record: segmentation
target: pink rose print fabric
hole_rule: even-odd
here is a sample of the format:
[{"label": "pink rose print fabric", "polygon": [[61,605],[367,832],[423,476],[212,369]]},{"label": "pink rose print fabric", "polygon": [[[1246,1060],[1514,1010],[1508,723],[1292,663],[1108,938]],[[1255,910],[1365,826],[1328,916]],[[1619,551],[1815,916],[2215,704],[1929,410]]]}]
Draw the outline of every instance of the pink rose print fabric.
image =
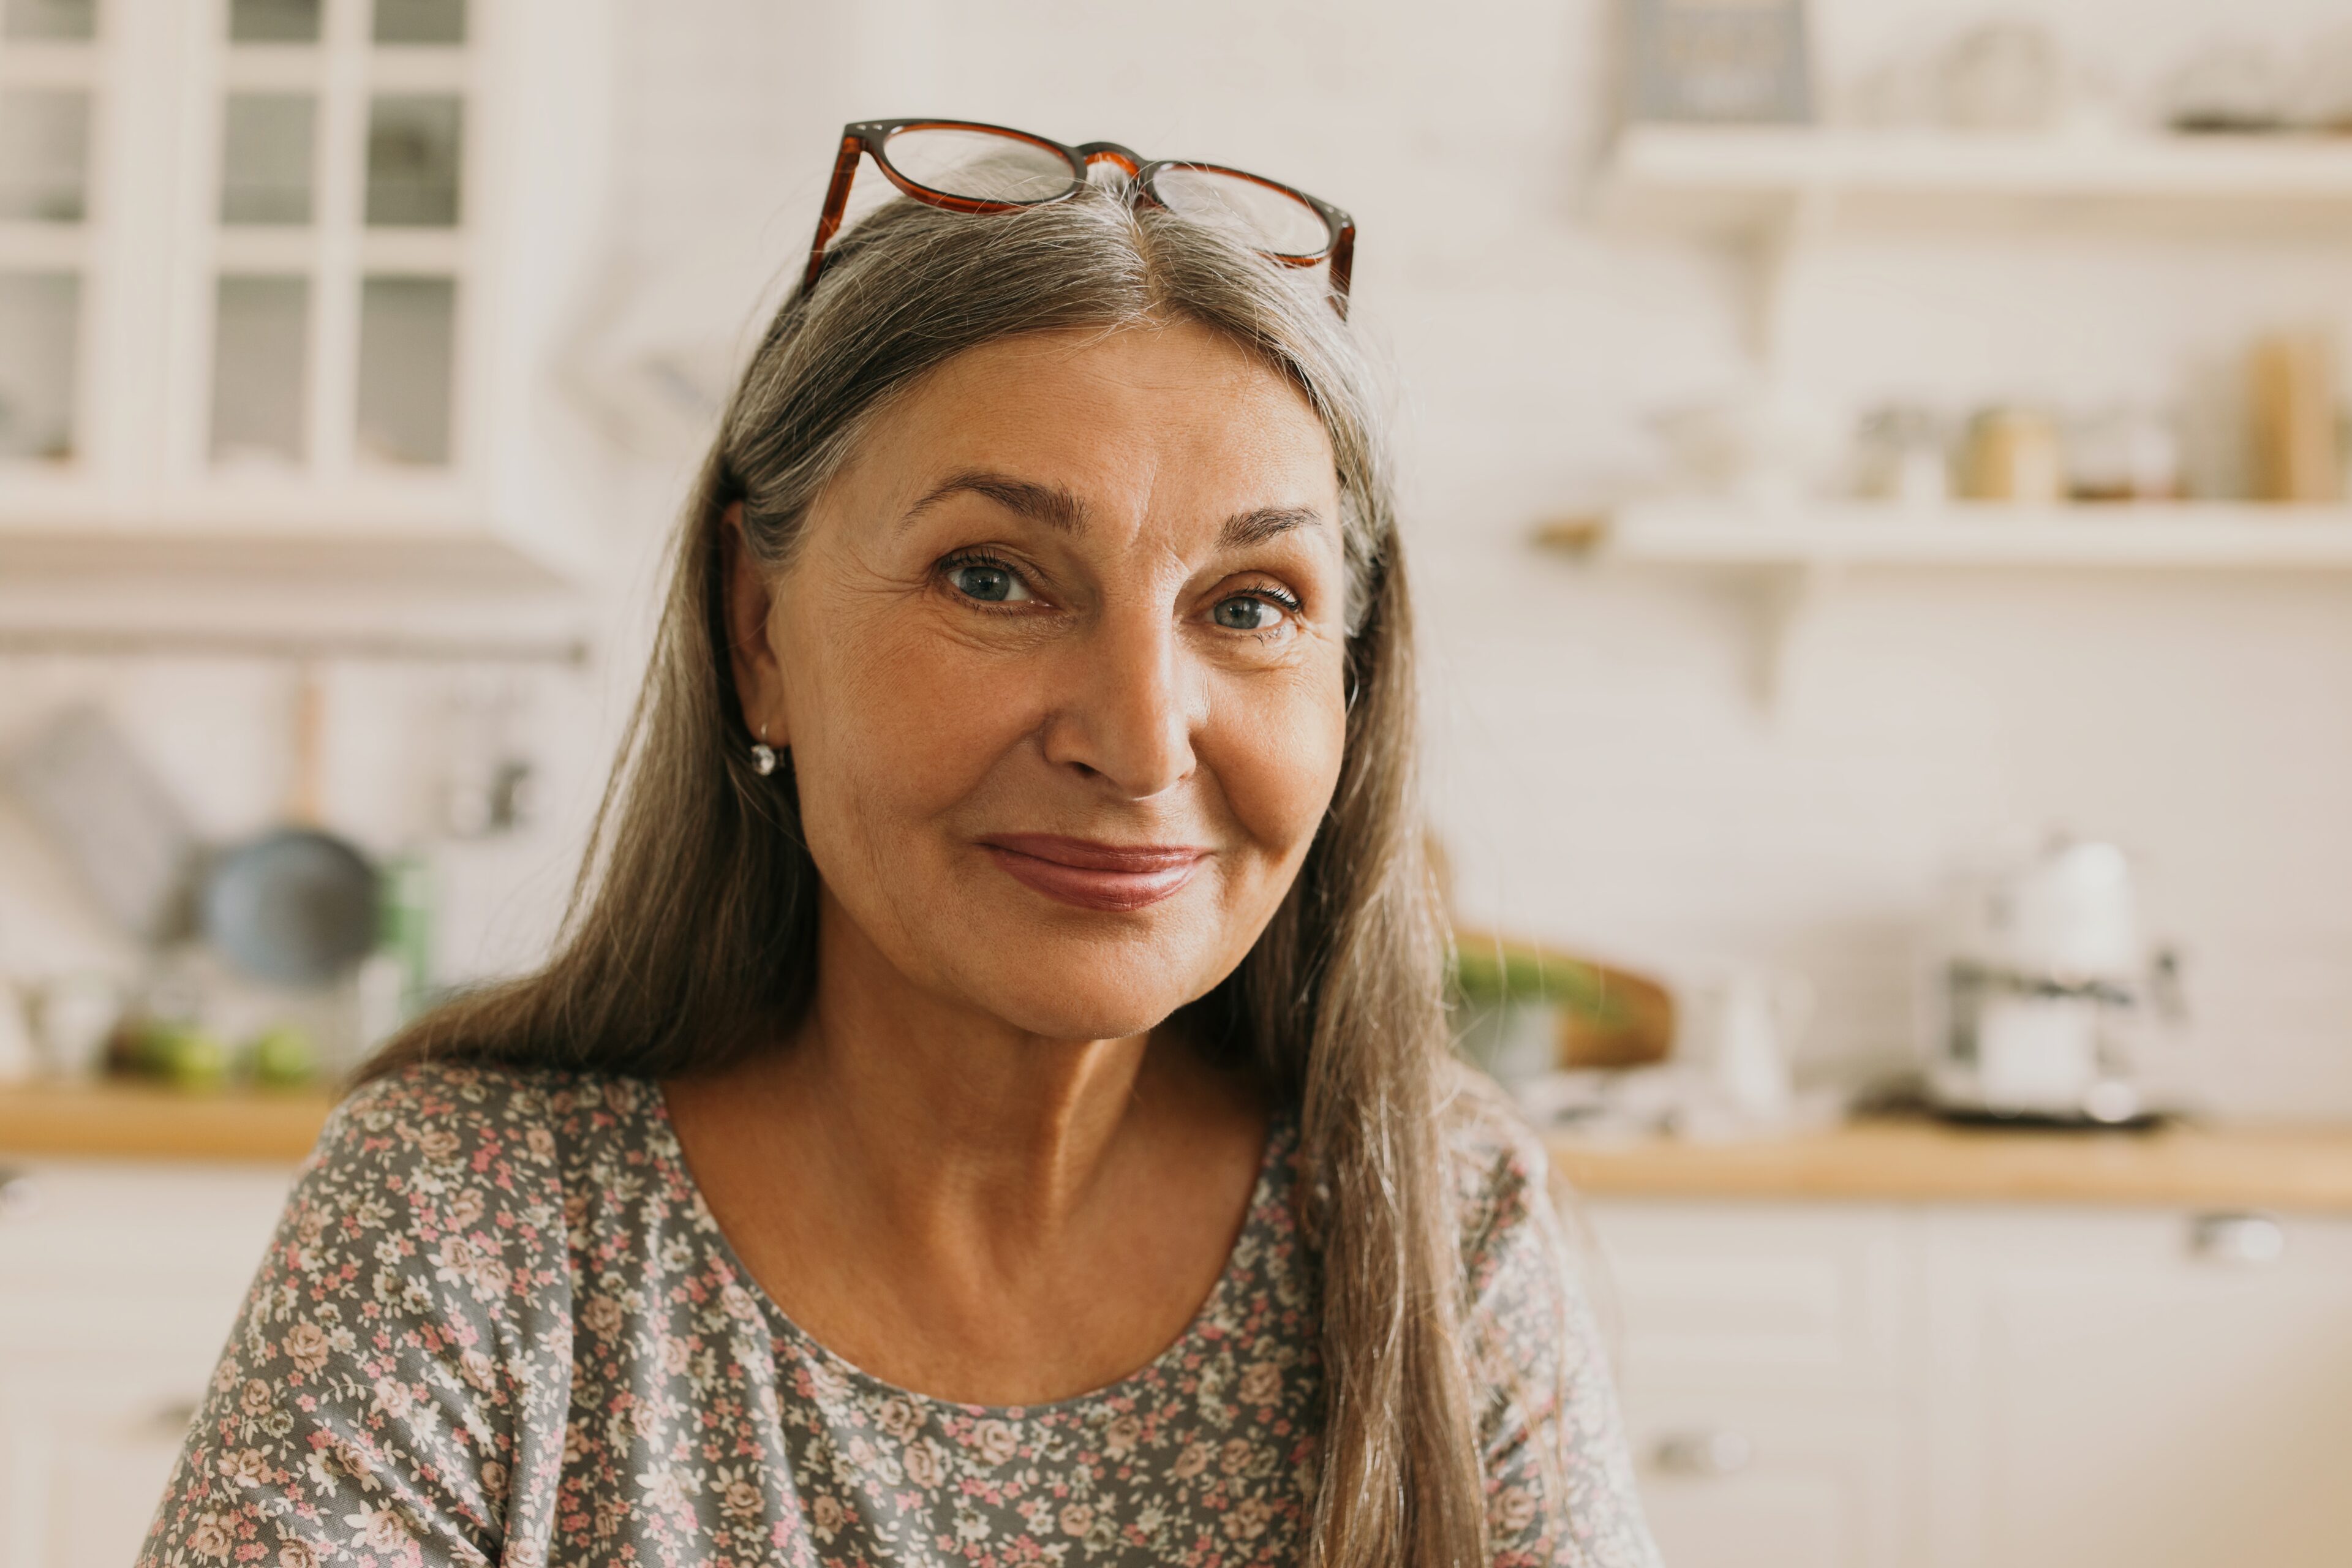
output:
[{"label": "pink rose print fabric", "polygon": [[[699,1198],[653,1083],[598,1074],[424,1067],[362,1087],[336,1111],[299,1180],[190,1433],[141,1561],[144,1568],[607,1564],[992,1568],[1166,1564],[1222,1568],[1297,1563],[1307,1531],[1323,1387],[1315,1346],[1315,1265],[1293,1228],[1296,1135],[1278,1122],[1228,1268],[1186,1333],[1149,1365],[1099,1392],[1048,1405],[995,1408],[952,1404],[884,1385],[808,1339],[749,1279]],[[1486,1402],[1482,1426],[1496,1565],[1652,1565],[1607,1376],[1543,1194],[1540,1146],[1500,1128],[1457,1149],[1472,1316],[1466,1350]]]}]

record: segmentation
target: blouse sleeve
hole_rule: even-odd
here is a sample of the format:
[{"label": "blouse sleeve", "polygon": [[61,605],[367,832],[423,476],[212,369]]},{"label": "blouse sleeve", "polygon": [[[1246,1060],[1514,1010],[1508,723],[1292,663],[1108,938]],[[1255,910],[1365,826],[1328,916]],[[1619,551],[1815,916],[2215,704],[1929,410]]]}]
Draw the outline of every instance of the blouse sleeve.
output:
[{"label": "blouse sleeve", "polygon": [[419,1068],[365,1086],[334,1112],[299,1177],[195,1416],[141,1557],[141,1568],[227,1563],[306,1568],[328,1563],[412,1567],[500,1562],[510,1523],[551,1507],[568,1402],[569,1312],[562,1198],[551,1135],[517,1106],[512,1080],[460,1068]]},{"label": "blouse sleeve", "polygon": [[1548,1191],[1548,1162],[1538,1140],[1496,1110],[1465,1163],[1465,1263],[1471,1300],[1465,1325],[1476,1392],[1493,1568],[1657,1568],[1658,1555],[1643,1517],[1605,1349]]}]

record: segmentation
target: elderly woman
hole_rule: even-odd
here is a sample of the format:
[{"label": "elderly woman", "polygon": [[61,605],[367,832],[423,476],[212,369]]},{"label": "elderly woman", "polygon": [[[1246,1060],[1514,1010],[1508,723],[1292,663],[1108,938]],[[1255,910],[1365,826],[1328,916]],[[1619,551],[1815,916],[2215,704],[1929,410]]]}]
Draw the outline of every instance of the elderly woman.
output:
[{"label": "elderly woman", "polygon": [[[1549,1205],[1541,1149],[1448,1060],[1439,916],[1414,816],[1411,619],[1380,429],[1343,310],[1354,228],[1337,209],[1255,176],[931,121],[848,127],[809,272],[752,355],[686,514],[657,651],[560,950],[543,970],[429,1014],[376,1060],[309,1162],[192,1429],[148,1546],[149,1563],[1296,1563],[1359,1568],[1652,1563],[1601,1352]],[[848,184],[870,154],[903,194],[833,244]]]}]

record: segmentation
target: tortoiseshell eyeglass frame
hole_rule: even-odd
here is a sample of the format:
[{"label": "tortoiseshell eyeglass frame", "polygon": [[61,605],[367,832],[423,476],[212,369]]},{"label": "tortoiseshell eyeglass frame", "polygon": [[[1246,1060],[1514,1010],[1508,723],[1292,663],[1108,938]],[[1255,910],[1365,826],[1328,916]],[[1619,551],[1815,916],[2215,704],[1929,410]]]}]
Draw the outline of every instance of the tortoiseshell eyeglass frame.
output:
[{"label": "tortoiseshell eyeglass frame", "polygon": [[[1312,252],[1292,253],[1265,250],[1260,253],[1286,267],[1307,268],[1328,262],[1328,296],[1342,320],[1347,315],[1356,229],[1349,214],[1294,187],[1229,166],[1182,160],[1147,161],[1120,144],[1101,141],[1071,147],[1034,134],[989,123],[927,118],[854,121],[845,126],[835,170],[816,230],[802,287],[804,294],[814,289],[844,217],[847,198],[863,154],[870,156],[887,179],[907,196],[947,210],[974,214],[1003,213],[1066,200],[1086,187],[1091,168],[1097,163],[1114,163],[1130,181],[1137,199],[1169,207],[1155,187],[1161,171],[1192,171],[1244,180],[1288,196],[1318,215],[1326,228],[1326,244]],[[898,170],[886,153],[890,137],[909,130],[950,130],[997,135],[1023,142],[1056,154],[1070,167],[1071,184],[1066,189],[1035,200],[1013,202],[960,195],[924,185]]]}]

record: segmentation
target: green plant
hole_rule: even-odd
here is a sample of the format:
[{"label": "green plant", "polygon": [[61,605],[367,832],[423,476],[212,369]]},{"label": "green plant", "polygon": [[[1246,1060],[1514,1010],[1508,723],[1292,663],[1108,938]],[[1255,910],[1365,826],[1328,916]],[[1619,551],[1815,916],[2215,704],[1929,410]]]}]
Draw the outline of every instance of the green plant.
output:
[{"label": "green plant", "polygon": [[1584,962],[1489,941],[1455,945],[1449,953],[1448,993],[1456,1005],[1477,1007],[1535,1004],[1554,1005],[1601,1026],[1620,1026],[1628,1022],[1628,1012],[1622,995],[1608,986],[1600,969]]}]

